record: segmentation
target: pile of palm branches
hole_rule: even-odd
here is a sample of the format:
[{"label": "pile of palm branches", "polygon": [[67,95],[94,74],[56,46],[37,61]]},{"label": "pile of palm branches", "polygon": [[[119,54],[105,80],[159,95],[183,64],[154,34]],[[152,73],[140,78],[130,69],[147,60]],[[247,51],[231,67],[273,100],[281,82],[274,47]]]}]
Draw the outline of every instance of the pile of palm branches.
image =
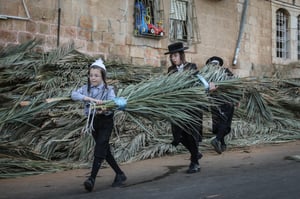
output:
[{"label": "pile of palm branches", "polygon": [[[192,73],[180,73],[169,76],[165,75],[165,69],[161,68],[135,66],[128,64],[112,62],[105,62],[108,72],[108,83],[115,86],[118,97],[123,97],[128,101],[124,110],[116,111],[115,127],[111,141],[115,157],[120,162],[135,161],[184,151],[179,146],[176,150],[171,144],[170,122],[185,125],[185,121],[193,121],[195,111],[204,111],[196,108],[200,105],[208,108],[216,104],[213,96],[220,96],[225,100],[235,101],[239,100],[241,106],[235,113],[235,118],[230,139],[232,144],[241,145],[248,145],[250,140],[254,143],[287,140],[300,138],[299,108],[299,79],[288,79],[266,77],[228,78],[224,73],[223,69],[208,65],[200,69],[199,73],[209,81],[214,81],[218,88],[214,95],[210,95]],[[68,44],[46,53],[36,51],[40,41],[32,40],[20,45],[6,48],[0,54],[0,88],[1,92],[0,105],[0,159],[0,177],[9,177],[17,174],[24,175],[87,166],[92,157],[94,143],[90,135],[82,133],[86,123],[82,103],[71,101],[69,97],[71,91],[86,83],[88,67],[97,57],[92,57],[81,53],[75,49],[73,44]],[[210,113],[205,111],[206,118],[205,129],[209,129],[211,124]],[[118,105],[111,101],[106,104],[117,109]],[[212,135],[206,131],[205,137],[209,140]],[[44,101],[50,98],[56,98],[50,103]]]}]

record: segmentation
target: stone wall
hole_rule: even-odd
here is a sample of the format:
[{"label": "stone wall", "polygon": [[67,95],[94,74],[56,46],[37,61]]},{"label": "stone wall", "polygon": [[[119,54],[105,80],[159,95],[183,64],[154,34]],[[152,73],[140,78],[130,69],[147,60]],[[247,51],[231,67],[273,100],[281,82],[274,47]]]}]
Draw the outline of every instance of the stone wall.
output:
[{"label": "stone wall", "polygon": [[[161,39],[137,37],[133,36],[134,16],[134,0],[116,0],[110,1],[88,0],[54,0],[50,1],[42,0],[25,0],[30,16],[30,20],[6,18],[0,17],[0,49],[10,44],[17,44],[32,38],[42,39],[44,43],[40,48],[46,51],[56,47],[59,27],[59,43],[61,44],[73,41],[78,49],[82,52],[97,56],[102,56],[106,59],[139,65],[146,65],[167,67],[169,63],[168,56],[164,55],[170,42],[167,35]],[[272,73],[272,13],[271,2],[267,0],[250,0],[242,38],[236,66],[232,65],[240,28],[240,23],[244,0],[194,0],[197,13],[201,42],[190,46],[187,52],[187,60],[197,63],[200,68],[209,57],[216,55],[222,57],[226,66],[230,67],[235,73],[241,76],[256,75]],[[0,0],[0,15],[6,15],[17,16],[26,18],[26,11],[20,0]],[[168,21],[170,6],[170,0],[163,0],[165,23],[164,29],[168,33]],[[60,7],[61,13],[60,24],[58,27],[58,11]]]}]

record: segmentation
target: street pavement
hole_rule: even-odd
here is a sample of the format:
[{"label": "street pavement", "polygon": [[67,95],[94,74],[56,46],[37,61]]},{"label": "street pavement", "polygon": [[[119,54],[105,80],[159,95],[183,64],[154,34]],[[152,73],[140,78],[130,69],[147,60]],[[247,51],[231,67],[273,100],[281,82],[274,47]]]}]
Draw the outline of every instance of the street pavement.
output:
[{"label": "street pavement", "polygon": [[300,140],[294,142],[264,145],[231,149],[219,155],[212,150],[208,151],[204,151],[204,155],[200,162],[201,164],[201,172],[193,174],[188,174],[185,172],[189,163],[189,154],[184,154],[151,159],[122,165],[121,166],[128,178],[123,187],[114,188],[110,186],[114,178],[114,172],[109,168],[105,168],[100,170],[93,192],[89,193],[85,191],[82,184],[86,177],[89,173],[89,169],[81,169],[27,177],[0,180],[0,198],[3,199],[53,199],[90,199],[94,198],[109,199],[196,199],[300,199],[300,164],[299,160],[300,150]]}]

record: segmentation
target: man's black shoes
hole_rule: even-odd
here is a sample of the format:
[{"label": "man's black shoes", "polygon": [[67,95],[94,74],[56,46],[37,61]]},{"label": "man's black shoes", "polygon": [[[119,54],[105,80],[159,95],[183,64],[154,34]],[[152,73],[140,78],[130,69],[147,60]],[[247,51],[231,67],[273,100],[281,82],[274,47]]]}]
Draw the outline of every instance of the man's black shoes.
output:
[{"label": "man's black shoes", "polygon": [[215,151],[219,154],[221,154],[222,153],[221,142],[219,141],[215,138],[211,141],[212,146],[213,146]]},{"label": "man's black shoes", "polygon": [[227,145],[226,144],[222,144],[221,147],[222,152],[226,151],[227,149]]},{"label": "man's black shoes", "polygon": [[192,174],[193,173],[200,172],[200,165],[192,162],[191,163],[189,166],[189,170],[188,168],[187,173]]}]

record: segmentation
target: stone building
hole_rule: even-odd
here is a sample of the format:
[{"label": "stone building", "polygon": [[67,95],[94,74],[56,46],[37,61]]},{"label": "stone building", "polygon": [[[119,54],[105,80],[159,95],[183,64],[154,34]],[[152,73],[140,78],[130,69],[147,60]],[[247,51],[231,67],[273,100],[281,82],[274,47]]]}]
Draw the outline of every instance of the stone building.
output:
[{"label": "stone building", "polygon": [[168,44],[175,41],[183,41],[189,48],[187,52],[187,60],[197,63],[200,68],[209,57],[216,55],[222,57],[226,66],[232,69],[239,76],[260,75],[271,75],[278,65],[288,70],[291,64],[300,60],[300,0],[109,0],[8,0],[0,0],[0,49],[12,44],[17,44],[33,38],[42,39],[43,43],[41,48],[46,51],[68,42],[73,41],[78,50],[93,55],[100,55],[109,60],[113,59],[121,62],[139,65],[150,65],[156,67],[165,67],[169,65],[168,56],[164,55],[167,50]]}]

